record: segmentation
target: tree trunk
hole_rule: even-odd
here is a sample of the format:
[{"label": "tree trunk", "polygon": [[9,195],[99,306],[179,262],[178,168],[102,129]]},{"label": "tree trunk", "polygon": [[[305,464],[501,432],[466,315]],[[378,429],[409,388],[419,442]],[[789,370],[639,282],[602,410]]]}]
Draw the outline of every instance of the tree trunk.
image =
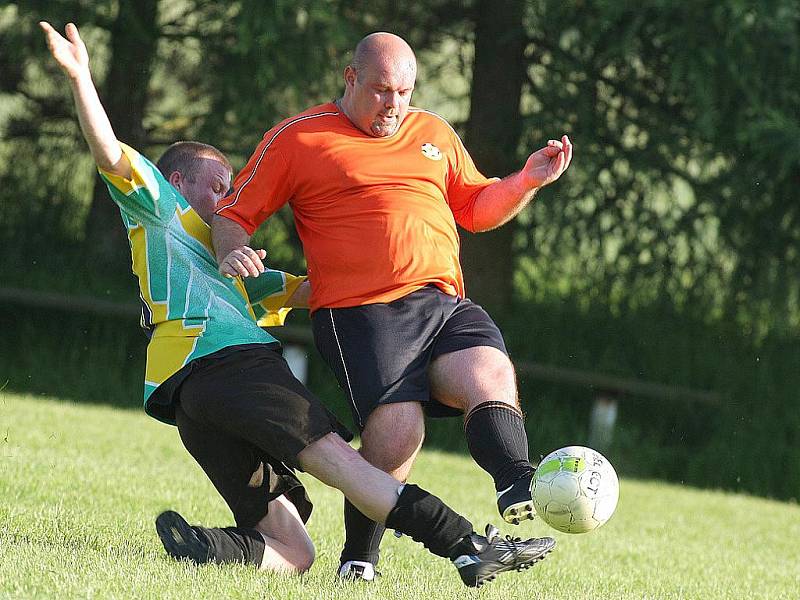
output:
[{"label": "tree trunk", "polygon": [[[502,177],[520,168],[516,154],[522,126],[520,111],[520,97],[525,75],[525,59],[524,0],[479,0],[475,14],[475,55],[472,81],[470,114],[466,130],[465,142],[478,168],[486,175]],[[512,254],[513,224],[508,224],[498,230],[474,235],[462,232],[462,262],[469,297],[492,310],[502,311],[508,309],[512,297],[514,261]]]},{"label": "tree trunk", "polygon": [[[146,141],[143,119],[146,110],[150,77],[158,40],[157,11],[158,0],[120,0],[119,12],[111,30],[110,64],[104,87],[103,102],[118,139],[138,149],[142,149]],[[128,262],[126,236],[116,205],[110,200],[107,188],[98,175],[95,181],[92,201],[86,223],[86,239],[89,252],[96,264],[108,267],[124,265]]]}]

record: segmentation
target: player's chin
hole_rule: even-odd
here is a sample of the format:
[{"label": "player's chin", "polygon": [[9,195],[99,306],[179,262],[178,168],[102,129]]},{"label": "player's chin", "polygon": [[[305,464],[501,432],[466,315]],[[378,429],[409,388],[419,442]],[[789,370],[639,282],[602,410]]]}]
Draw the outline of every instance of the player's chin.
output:
[{"label": "player's chin", "polygon": [[387,137],[392,135],[398,130],[399,122],[395,121],[387,122],[381,121],[377,121],[372,124],[371,131],[374,137]]}]

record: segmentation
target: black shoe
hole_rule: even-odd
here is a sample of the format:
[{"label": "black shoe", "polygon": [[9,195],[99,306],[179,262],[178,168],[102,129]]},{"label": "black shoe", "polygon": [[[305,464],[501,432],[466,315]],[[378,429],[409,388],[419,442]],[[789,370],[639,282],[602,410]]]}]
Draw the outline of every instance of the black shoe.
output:
[{"label": "black shoe", "polygon": [[514,484],[504,490],[497,492],[497,503],[500,514],[505,521],[512,524],[517,525],[524,520],[533,519],[536,515],[532,499],[531,489],[533,473],[530,474],[517,480]]},{"label": "black shoe", "polygon": [[504,538],[499,538],[499,532],[493,525],[487,525],[485,537],[474,533],[469,536],[469,540],[474,548],[474,553],[464,554],[452,560],[458,570],[463,582],[470,587],[479,587],[484,583],[492,580],[499,574],[506,571],[526,569],[542,559],[554,548],[556,543],[554,539],[547,537],[522,540],[508,536]]},{"label": "black shoe", "polygon": [[177,559],[188,559],[200,565],[211,561],[209,544],[202,535],[197,532],[195,528],[189,525],[183,517],[174,511],[165,511],[158,516],[155,522],[157,533],[167,553]]}]

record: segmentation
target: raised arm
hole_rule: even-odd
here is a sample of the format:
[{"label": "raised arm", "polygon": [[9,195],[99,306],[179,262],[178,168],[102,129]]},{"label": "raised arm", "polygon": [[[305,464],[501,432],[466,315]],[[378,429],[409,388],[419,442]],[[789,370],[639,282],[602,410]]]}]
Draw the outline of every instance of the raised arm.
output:
[{"label": "raised arm", "polygon": [[522,170],[490,185],[481,192],[475,202],[473,217],[473,226],[475,232],[486,231],[499,227],[514,218],[534,197],[538,190],[558,179],[569,166],[572,156],[572,144],[566,135],[559,140],[550,140],[547,146],[531,154]]},{"label": "raised arm", "polygon": [[123,154],[108,117],[100,101],[90,73],[88,53],[76,26],[70,22],[66,27],[66,38],[62,36],[47,22],[38,23],[45,34],[49,50],[68,78],[71,88],[82,132],[97,165],[103,170],[126,179],[131,178],[131,166],[127,157]]}]

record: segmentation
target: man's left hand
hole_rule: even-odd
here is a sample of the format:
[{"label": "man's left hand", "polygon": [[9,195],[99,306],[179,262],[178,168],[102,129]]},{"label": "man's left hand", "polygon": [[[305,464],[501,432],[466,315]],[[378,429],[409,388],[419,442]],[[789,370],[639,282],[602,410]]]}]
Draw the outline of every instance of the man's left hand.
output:
[{"label": "man's left hand", "polygon": [[543,187],[558,179],[568,167],[571,161],[573,148],[568,136],[564,135],[560,140],[549,140],[547,146],[531,154],[524,167],[522,173],[530,189]]}]

